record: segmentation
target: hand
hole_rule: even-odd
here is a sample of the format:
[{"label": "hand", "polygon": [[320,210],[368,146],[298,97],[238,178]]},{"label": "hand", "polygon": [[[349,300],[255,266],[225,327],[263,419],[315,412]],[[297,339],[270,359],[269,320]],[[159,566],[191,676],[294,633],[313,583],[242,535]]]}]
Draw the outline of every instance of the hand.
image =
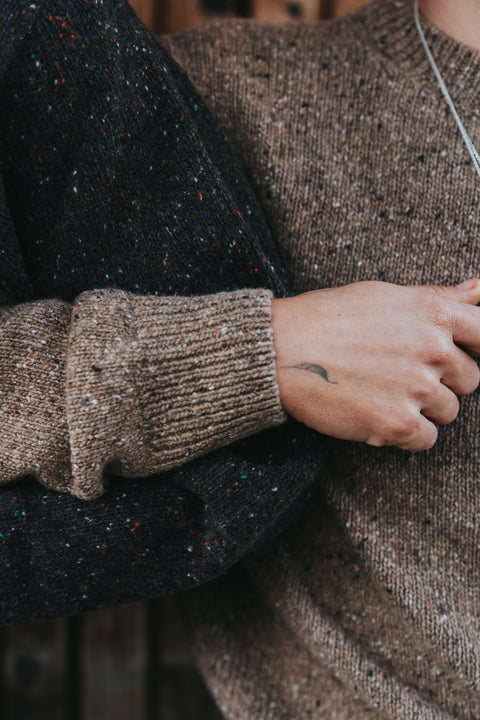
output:
[{"label": "hand", "polygon": [[360,441],[375,446],[392,445],[411,451],[427,450],[434,445],[438,435],[436,424],[449,424],[456,418],[459,410],[458,396],[473,393],[480,381],[480,371],[472,357],[480,355],[480,308],[474,307],[480,300],[480,281],[473,280],[470,287],[404,286],[374,281],[360,282],[337,288],[307,292],[294,297],[273,300],[272,321],[280,398],[286,412],[317,431],[341,439]]}]

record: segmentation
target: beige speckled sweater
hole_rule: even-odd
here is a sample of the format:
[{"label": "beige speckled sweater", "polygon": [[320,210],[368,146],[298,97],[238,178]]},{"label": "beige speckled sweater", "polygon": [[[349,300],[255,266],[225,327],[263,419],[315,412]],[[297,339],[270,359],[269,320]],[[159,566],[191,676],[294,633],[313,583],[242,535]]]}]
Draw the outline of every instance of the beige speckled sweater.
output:
[{"label": "beige speckled sweater", "polygon": [[[179,68],[137,18],[127,0],[97,3],[45,0],[38,3],[10,0],[0,5],[0,416],[1,426],[0,485],[31,473],[43,484],[88,500],[103,494],[104,473],[136,478],[168,470],[287,419],[277,388],[271,318],[272,286],[258,259],[256,284],[242,274],[235,244],[242,235],[245,254],[256,240],[246,215],[257,216],[257,200],[246,203],[234,157],[198,96]],[[235,282],[220,282],[216,287],[234,290],[215,293],[215,274],[227,278],[228,257],[237,259]],[[15,305],[10,298],[46,298]],[[262,237],[263,256],[275,249]],[[262,223],[254,231],[268,236],[268,228]],[[30,289],[21,288],[24,273],[29,276]],[[135,265],[150,269],[137,277]],[[201,272],[210,263],[213,278]]]},{"label": "beige speckled sweater", "polygon": [[[163,471],[285,419],[276,384],[273,340],[270,325],[272,292],[261,289],[220,293],[202,297],[163,297],[135,294],[116,288],[81,292],[72,305],[59,299],[41,300],[2,308],[0,315],[1,330],[0,369],[3,391],[0,397],[0,413],[3,435],[0,459],[0,482],[8,482],[32,473],[44,484],[89,500],[103,493],[103,470],[128,477],[148,475]],[[166,381],[173,373],[190,392],[181,395],[178,384]],[[148,367],[138,364],[139,352],[149,357]]]},{"label": "beige speckled sweater", "polygon": [[[200,666],[227,720],[410,718],[436,720],[480,718],[479,458],[478,393],[462,399],[459,419],[443,429],[432,451],[415,454],[331,440],[326,471],[314,499],[276,543],[244,561],[225,579],[178,597],[195,630]],[[451,283],[478,273],[478,248],[480,185],[456,125],[435,80],[415,30],[411,0],[378,0],[343,20],[273,27],[253,20],[217,23],[163,39],[218,117],[244,163],[299,292],[364,279],[382,279],[398,283]],[[286,419],[278,401],[269,313],[271,295],[259,289],[240,294],[232,315],[228,296],[168,300],[113,291],[82,293],[72,305],[52,299],[1,309],[3,450],[0,479],[6,483],[29,471],[83,498],[101,493],[101,463],[123,459],[117,473],[155,472],[181,462],[175,450],[181,444],[189,458]],[[423,18],[426,35],[460,114],[476,145],[480,146],[477,99],[480,82],[480,55],[438,31]],[[174,392],[158,396],[158,382],[147,368],[165,369],[174,357],[192,390],[210,374],[205,400],[217,423],[204,422],[205,408],[192,409],[194,422],[184,425],[185,401]],[[190,361],[183,367],[184,349],[194,347],[202,363],[202,380]],[[136,342],[152,361],[146,369],[135,365]],[[208,353],[196,319],[207,319]],[[226,362],[222,373],[208,360],[218,352]],[[245,414],[252,391],[261,398],[253,413]],[[38,399],[52,396],[57,402],[55,415]],[[95,375],[99,355],[107,363],[108,373]],[[256,357],[252,375],[244,373],[246,357]],[[227,346],[222,327],[232,327],[231,345]],[[47,408],[42,416],[29,413],[30,405]],[[245,355],[238,348],[239,336],[245,340]],[[234,378],[239,393],[228,395]],[[18,436],[29,440],[19,449]],[[137,441],[149,437],[148,448]]]},{"label": "beige speckled sweater", "polygon": [[[327,719],[480,719],[480,572],[479,395],[462,398],[459,419],[442,431],[434,449],[417,454],[332,440],[329,444],[327,471],[314,499],[276,543],[244,561],[226,578],[183,595],[184,610],[194,626],[200,666],[223,712],[228,720]],[[397,283],[455,283],[479,272],[480,184],[456,124],[433,75],[416,30],[411,0],[378,0],[340,21],[271,27],[258,21],[227,21],[164,39],[222,122],[247,169],[300,292],[364,279],[381,279]],[[427,39],[461,117],[476,146],[480,147],[478,92],[480,85],[480,53],[454,41],[421,17]]]}]

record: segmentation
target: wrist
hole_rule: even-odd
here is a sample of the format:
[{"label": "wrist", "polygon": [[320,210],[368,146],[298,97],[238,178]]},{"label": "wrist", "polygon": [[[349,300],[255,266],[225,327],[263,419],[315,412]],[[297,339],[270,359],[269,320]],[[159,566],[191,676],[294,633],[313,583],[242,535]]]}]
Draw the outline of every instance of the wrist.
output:
[{"label": "wrist", "polygon": [[297,335],[295,328],[295,318],[294,305],[295,297],[291,298],[273,298],[272,303],[272,313],[271,322],[273,333],[273,342],[275,353],[276,373],[281,405],[286,412],[291,412],[293,400],[293,390],[292,379],[294,374],[290,372],[288,367],[295,363],[295,339]]}]

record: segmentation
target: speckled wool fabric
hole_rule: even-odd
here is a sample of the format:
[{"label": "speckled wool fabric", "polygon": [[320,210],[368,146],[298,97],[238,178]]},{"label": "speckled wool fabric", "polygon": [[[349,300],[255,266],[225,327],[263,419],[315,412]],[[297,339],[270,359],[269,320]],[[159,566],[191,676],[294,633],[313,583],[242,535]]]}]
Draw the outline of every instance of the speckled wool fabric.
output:
[{"label": "speckled wool fabric", "polygon": [[[462,399],[462,411],[453,425],[442,428],[435,448],[418,455],[330,440],[326,473],[310,503],[276,542],[253,553],[220,581],[177,595],[196,637],[199,664],[226,719],[378,719],[467,720],[480,717],[480,663],[478,525],[478,394]],[[271,26],[251,20],[217,23],[162,40],[194,81],[239,153],[292,275],[296,292],[363,279],[383,279],[398,283],[455,282],[478,273],[479,183],[463,141],[435,80],[414,27],[410,0],[376,0],[369,6],[344,19],[327,23]],[[3,512],[8,512],[4,581],[0,589],[4,617],[88,608],[187,584],[186,574],[212,577],[212,548],[200,553],[202,516],[187,491],[197,492],[209,510],[208,521],[222,516],[224,529],[234,526],[234,539],[271,523],[272,503],[265,493],[253,498],[255,519],[226,504],[245,488],[241,475],[262,479],[290,454],[292,437],[267,434],[268,458],[258,473],[261,448],[249,453],[244,440],[227,456],[223,447],[217,466],[207,465],[208,455],[164,474],[163,484],[151,483],[149,499],[154,508],[168,508],[164,515],[146,512],[145,482],[120,477],[91,505],[66,494],[42,492],[39,484],[5,486],[1,494]],[[454,42],[423,19],[426,35],[461,116],[476,145],[480,146],[477,99],[480,76],[480,54]],[[158,577],[166,569],[161,559],[166,553],[179,570],[177,578]],[[32,273],[40,260],[32,241],[27,269]],[[187,569],[190,547],[200,559],[198,569]],[[32,571],[20,579],[10,569],[23,563]],[[235,480],[224,493],[225,462]],[[289,489],[286,481],[277,490],[286,504]],[[68,538],[64,553],[58,552],[58,536]],[[231,537],[223,536],[232,559]],[[77,593],[72,578],[84,583]]]},{"label": "speckled wool fabric", "polygon": [[0,3],[0,408],[2,439],[0,446],[0,624],[59,616],[191,587],[224,573],[248,550],[279,532],[306,499],[320,471],[319,437],[286,416],[279,402],[270,318],[272,298],[293,292],[276,246],[237,155],[186,74],[140,22],[126,0],[11,0]]},{"label": "speckled wool fabric", "polygon": [[[168,470],[198,456],[282,421],[284,417],[275,383],[275,370],[271,326],[271,291],[238,291],[204,296],[200,298],[137,296],[122,290],[110,291],[100,290],[85,294],[75,303],[66,359],[66,415],[68,423],[72,466],[72,491],[89,499],[103,488],[102,468],[112,474],[141,477]],[[129,426],[119,428],[119,418],[129,418]]]},{"label": "speckled wool fabric", "polygon": [[[147,34],[126,3],[83,2],[76,6],[63,2],[7,3],[1,14],[12,46],[6,60],[2,88],[3,177],[10,211],[35,291],[39,292],[44,276],[52,277],[50,292],[58,297],[46,305],[46,313],[55,315],[46,339],[41,305],[27,306],[4,318],[9,327],[2,356],[2,378],[14,378],[18,397],[27,400],[12,407],[11,392],[2,393],[7,441],[0,456],[0,483],[31,472],[45,485],[91,500],[103,493],[103,470],[129,477],[157,473],[285,420],[276,383],[272,332],[270,325],[272,288],[246,289],[242,292],[211,295],[215,287],[207,272],[208,256],[218,263],[224,248],[224,263],[237,252],[238,240],[246,235],[245,253],[254,238],[241,217],[245,211],[228,185],[230,178],[215,174],[216,164],[228,166],[231,156],[213,148],[213,135],[194,100],[175,88],[176,72],[163,49]],[[142,235],[141,261],[150,264],[148,281],[157,286],[152,296],[110,287],[124,274],[133,286],[128,238],[137,243]],[[20,392],[17,359],[22,352],[41,378],[30,398],[34,411],[32,432],[26,434],[27,452],[15,443],[26,421],[31,373],[20,374],[26,393]],[[177,289],[195,278],[201,299],[167,300],[157,295],[171,292],[171,274]],[[91,268],[82,256],[99,257],[104,264],[106,253],[114,273]],[[90,288],[106,288],[100,292],[84,290],[67,310],[65,303],[82,280]],[[215,229],[208,229],[213,210],[223,219]],[[256,274],[269,275],[266,259]],[[115,210],[107,218],[104,205],[109,201]],[[216,241],[216,232],[225,232],[225,242]],[[81,112],[79,94],[88,93]],[[48,413],[40,400],[48,397]]]},{"label": "speckled wool fabric", "polygon": [[[276,543],[247,557],[230,576],[182,597],[196,640],[199,664],[227,720],[330,719],[480,719],[480,674],[479,461],[479,392],[462,399],[458,420],[441,430],[438,442],[430,451],[417,454],[332,440],[328,443],[327,469],[313,499]],[[340,21],[272,26],[256,21],[234,20],[183,33],[163,40],[206,98],[241,157],[293,276],[296,292],[372,279],[403,283],[455,283],[479,273],[480,183],[453,117],[439,89],[415,27],[411,0],[378,0]],[[445,35],[421,17],[426,36],[460,116],[476,146],[480,147],[479,106],[480,54]]]}]

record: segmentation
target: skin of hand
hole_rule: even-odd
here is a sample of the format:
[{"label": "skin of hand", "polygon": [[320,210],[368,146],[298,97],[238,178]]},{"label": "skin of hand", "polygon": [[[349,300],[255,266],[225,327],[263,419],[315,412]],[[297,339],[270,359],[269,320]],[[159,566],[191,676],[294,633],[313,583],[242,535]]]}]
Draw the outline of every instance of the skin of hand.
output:
[{"label": "skin of hand", "polygon": [[375,446],[391,445],[414,452],[430,449],[438,439],[438,425],[452,423],[459,411],[458,396],[474,393],[480,381],[480,372],[474,357],[480,355],[480,306],[480,281],[475,279],[458,286],[403,286],[377,281],[364,281],[336,288],[312,291],[272,301],[272,322],[280,400],[287,413],[319,432],[336,438],[363,442]]}]

